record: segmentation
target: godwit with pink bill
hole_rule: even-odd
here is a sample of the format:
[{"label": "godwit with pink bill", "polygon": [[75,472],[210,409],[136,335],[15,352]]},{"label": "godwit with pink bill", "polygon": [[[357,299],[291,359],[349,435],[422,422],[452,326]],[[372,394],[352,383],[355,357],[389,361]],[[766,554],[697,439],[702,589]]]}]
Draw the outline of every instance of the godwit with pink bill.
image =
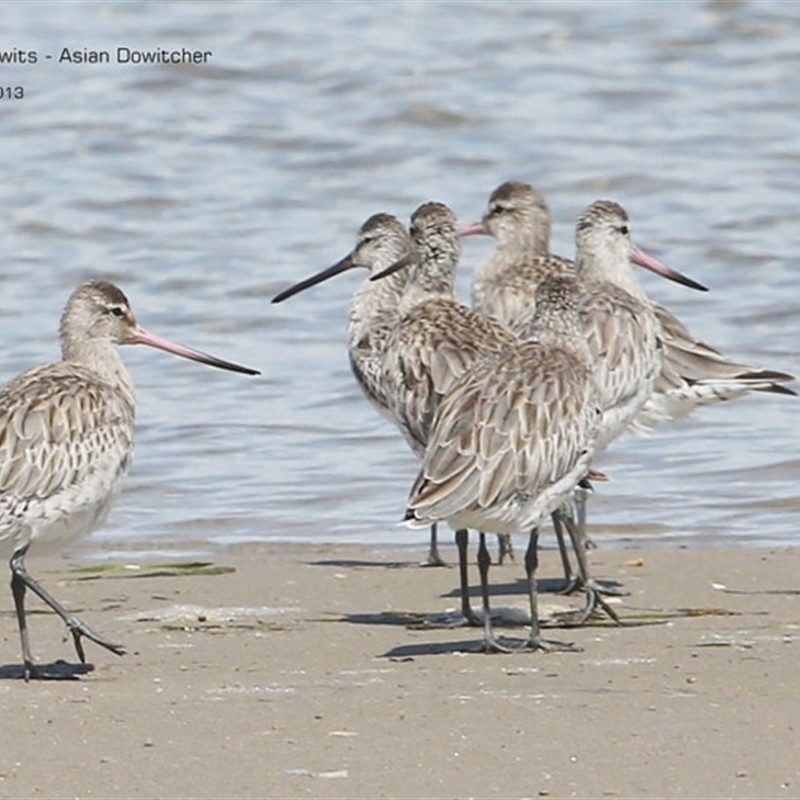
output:
[{"label": "godwit with pink bill", "polygon": [[[585,617],[599,604],[617,620],[590,580],[576,526],[569,512],[571,493],[588,472],[594,450],[628,424],[647,398],[660,368],[661,353],[656,320],[630,268],[630,258],[672,279],[685,280],[633,247],[625,211],[615,203],[600,200],[580,214],[576,227],[576,278],[557,276],[541,284],[534,317],[521,341],[504,347],[501,354],[484,358],[451,387],[438,408],[422,468],[410,495],[407,519],[423,523],[445,518],[453,527],[471,527],[491,532],[531,531],[526,561],[532,620],[528,648],[547,649],[539,634],[534,579],[539,524],[546,514],[554,513],[566,526],[575,547],[588,598]],[[493,638],[488,610],[488,564],[478,553],[484,602],[484,642],[490,650],[506,649]]]},{"label": "godwit with pink bill", "polygon": [[[662,369],[663,349],[660,324],[651,302],[643,291],[631,266],[632,262],[677,282],[697,288],[698,284],[647,255],[633,244],[627,212],[614,201],[600,200],[592,204],[579,215],[576,227],[576,248],[575,271],[583,292],[580,313],[593,361],[603,414],[596,444],[598,454],[630,426],[652,394],[656,380]],[[613,614],[600,598],[601,588],[589,577],[585,554],[585,533],[581,530],[573,540],[579,564],[579,580],[595,591],[595,598],[608,612]],[[575,496],[578,503],[585,501],[585,492]],[[585,512],[579,508],[578,520],[585,520]]]},{"label": "godwit with pink bill", "polygon": [[460,235],[487,234],[496,238],[497,248],[474,270],[472,284],[472,307],[481,314],[496,319],[513,330],[520,326],[525,330],[533,312],[536,288],[545,278],[559,274],[574,275],[574,266],[571,260],[551,254],[549,250],[551,223],[550,212],[542,194],[530,184],[517,181],[502,183],[490,195],[486,211],[481,219],[459,229]]},{"label": "godwit with pink bill", "polygon": [[[488,233],[497,239],[497,249],[477,268],[473,281],[473,297],[475,306],[517,331],[525,326],[541,279],[543,266],[553,261],[566,264],[571,271],[575,266],[558,256],[548,255],[550,219],[546,204],[540,192],[528,184],[519,182],[506,182],[493,191],[482,219],[461,229],[462,235]],[[699,406],[739,397],[751,391],[796,394],[783,384],[794,380],[794,376],[783,372],[763,369],[732,361],[698,339],[667,309],[650,301],[660,325],[659,336],[663,344],[661,370],[655,381],[652,393],[632,423],[634,430],[651,429],[655,424],[690,412]],[[579,528],[585,530],[585,493],[580,489],[575,493],[578,498]],[[694,288],[705,288],[691,282]]]},{"label": "godwit with pink bill", "polygon": [[132,381],[114,345],[143,344],[222,369],[253,375],[259,372],[171,342],[144,329],[136,321],[123,291],[105,280],[84,283],[71,295],[61,318],[60,339],[63,360],[22,372],[0,389],[0,540],[10,546],[11,585],[21,639],[24,677],[48,677],[36,668],[31,654],[24,604],[26,590],[30,589],[61,617],[68,629],[81,662],[85,663],[83,637],[121,656],[125,648],[100,636],[60,604],[26,569],[25,558],[31,546],[55,545],[62,547],[95,529],[105,518],[132,460],[135,405]]}]

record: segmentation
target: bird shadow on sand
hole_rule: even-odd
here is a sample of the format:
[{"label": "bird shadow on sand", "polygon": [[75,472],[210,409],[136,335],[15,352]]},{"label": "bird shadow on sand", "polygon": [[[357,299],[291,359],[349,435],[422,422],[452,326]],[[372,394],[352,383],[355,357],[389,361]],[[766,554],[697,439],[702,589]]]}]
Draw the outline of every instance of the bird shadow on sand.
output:
[{"label": "bird shadow on sand", "polygon": [[[402,627],[412,630],[454,630],[481,629],[481,611],[476,612],[479,624],[470,625],[458,612],[419,612],[394,610],[392,611],[351,613],[340,616],[339,621],[351,624],[368,625],[388,625]],[[497,627],[521,627],[529,625],[529,616],[525,610],[506,607],[492,608],[492,624]]]},{"label": "bird shadow on sand", "polygon": [[422,612],[396,611],[383,611],[381,612],[360,612],[341,615],[337,620],[351,624],[364,625],[386,625],[406,627],[420,624],[421,621],[433,615]]},{"label": "bird shadow on sand", "polygon": [[[491,581],[490,593],[491,597],[518,595],[527,596],[527,583],[524,577],[503,583]],[[537,591],[542,594],[557,594],[564,588],[565,582],[563,578],[538,578],[536,582]],[[460,588],[455,586],[448,592],[440,596],[446,598],[460,598]],[[474,597],[481,597],[481,589],[479,585],[471,585],[469,589],[469,596]]]},{"label": "bird shadow on sand", "polygon": [[[390,649],[378,657],[397,662],[413,661],[416,657],[443,655],[450,655],[463,653],[476,654],[486,654],[487,652],[482,640],[479,636],[475,639],[441,642],[426,642],[401,645]],[[497,637],[498,641],[504,646],[520,652],[526,652],[524,649],[526,640],[506,637]]]},{"label": "bird shadow on sand", "polygon": [[[328,559],[305,562],[311,566],[321,566],[358,569],[369,568],[395,569],[418,568],[427,568],[428,564],[418,561],[372,561],[360,559]],[[527,582],[523,576],[515,580],[504,583],[493,582],[491,588],[492,596],[527,594]],[[543,594],[558,594],[565,588],[565,578],[537,578],[537,591]],[[615,580],[595,579],[596,584],[602,588],[612,590],[620,590],[624,585]],[[475,585],[470,587],[469,594],[473,597],[480,597],[481,590],[479,586]],[[441,597],[460,597],[460,589],[455,587]],[[454,566],[447,564],[446,569]],[[499,568],[496,564],[495,569]]]},{"label": "bird shadow on sand", "polygon": [[[516,595],[527,596],[527,582],[525,578],[520,578],[504,583],[491,582],[491,596]],[[558,578],[537,578],[536,584],[538,593],[544,595],[548,594],[559,595],[565,587],[565,580],[562,576]],[[623,586],[620,582],[612,580],[596,580],[597,585],[603,589],[614,590],[621,590]],[[480,597],[481,593],[480,586],[472,585],[469,590],[470,597]],[[460,590],[457,586],[441,597],[460,597]]]},{"label": "bird shadow on sand", "polygon": [[[77,680],[83,675],[93,672],[95,668],[92,663],[83,663],[75,664],[66,662],[62,660],[46,664],[40,663],[36,664],[30,676],[31,680],[61,681],[66,680]],[[24,666],[20,664],[0,665],[0,681],[7,680],[24,680]]]},{"label": "bird shadow on sand", "polygon": [[401,645],[390,649],[379,657],[395,661],[411,661],[418,657],[424,656],[443,655],[462,653],[480,653],[482,649],[482,643],[480,638],[470,640],[439,642],[430,642]]}]

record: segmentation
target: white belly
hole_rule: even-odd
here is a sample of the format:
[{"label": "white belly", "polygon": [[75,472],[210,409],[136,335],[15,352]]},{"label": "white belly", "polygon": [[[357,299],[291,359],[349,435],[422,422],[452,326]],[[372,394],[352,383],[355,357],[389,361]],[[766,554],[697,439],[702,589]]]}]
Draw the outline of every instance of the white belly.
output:
[{"label": "white belly", "polygon": [[5,557],[10,557],[13,552],[29,543],[33,553],[58,552],[64,550],[72,543],[96,529],[106,518],[114,499],[121,489],[121,482],[129,467],[131,454],[127,453],[121,458],[109,453],[95,465],[95,469],[82,480],[46,497],[17,498],[6,496],[0,498],[0,552]]}]

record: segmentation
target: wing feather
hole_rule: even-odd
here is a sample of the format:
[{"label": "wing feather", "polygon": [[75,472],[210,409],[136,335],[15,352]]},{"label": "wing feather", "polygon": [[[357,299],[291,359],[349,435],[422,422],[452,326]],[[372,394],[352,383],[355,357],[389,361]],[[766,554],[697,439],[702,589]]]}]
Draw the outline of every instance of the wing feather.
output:
[{"label": "wing feather", "polygon": [[[535,497],[569,473],[593,446],[599,419],[596,387],[588,363],[568,350],[545,349],[536,342],[527,342],[485,359],[459,381],[441,403],[422,467],[409,499],[409,507],[418,519],[443,519],[466,512],[506,515],[511,507]],[[452,453],[456,442],[458,456]]]},{"label": "wing feather", "polygon": [[648,303],[609,283],[590,281],[585,288],[581,312],[593,361],[596,367],[596,378],[600,393],[600,403],[604,416],[599,449],[625,430],[650,396],[661,367],[663,346],[659,336],[659,325]]},{"label": "wing feather", "polygon": [[132,430],[134,411],[132,404],[110,386],[97,380],[94,374],[73,365],[54,364],[23,373],[0,390],[0,495],[4,508],[50,498],[75,486],[105,470],[123,472],[127,467],[132,448]]},{"label": "wing feather", "polygon": [[392,401],[394,414],[401,428],[416,451],[421,453],[426,446],[436,411],[441,400],[478,360],[515,341],[514,335],[494,323],[467,309],[454,300],[438,297],[416,305],[401,319],[388,342],[384,362],[383,382]]}]

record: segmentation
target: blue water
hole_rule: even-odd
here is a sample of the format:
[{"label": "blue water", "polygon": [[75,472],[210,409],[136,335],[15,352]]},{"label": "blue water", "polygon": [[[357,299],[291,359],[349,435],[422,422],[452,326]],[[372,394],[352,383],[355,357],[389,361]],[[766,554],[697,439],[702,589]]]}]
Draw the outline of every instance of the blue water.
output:
[{"label": "blue water", "polygon": [[[443,200],[466,220],[479,216],[493,187],[510,178],[528,180],[543,189],[555,216],[554,251],[570,255],[575,215],[597,197],[616,199],[628,209],[638,245],[713,288],[706,296],[646,277],[647,290],[707,341],[740,360],[800,374],[797,350],[800,294],[800,5],[782,2],[407,2],[5,2],[0,50],[37,50],[37,64],[0,65],[0,85],[24,87],[25,100],[0,100],[0,208],[4,261],[0,284],[0,377],[55,358],[58,314],[73,287],[95,275],[119,282],[142,323],[171,338],[262,369],[258,379],[220,373],[143,348],[125,350],[139,396],[137,461],[107,525],[86,542],[90,549],[182,552],[241,540],[423,543],[426,535],[396,526],[417,465],[398,434],[364,402],[350,374],[343,341],[347,301],[361,276],[350,273],[277,307],[268,303],[274,292],[345,255],[361,222],[377,210],[407,218],[422,201]],[[589,512],[596,537],[605,542],[793,543],[798,541],[798,400],[762,395],[710,408],[643,438],[621,439],[598,463],[614,480],[599,487]],[[57,63],[63,47],[114,51],[119,47],[211,50],[209,63],[191,66]],[[492,243],[466,241],[460,290],[467,299],[470,272]]]}]

